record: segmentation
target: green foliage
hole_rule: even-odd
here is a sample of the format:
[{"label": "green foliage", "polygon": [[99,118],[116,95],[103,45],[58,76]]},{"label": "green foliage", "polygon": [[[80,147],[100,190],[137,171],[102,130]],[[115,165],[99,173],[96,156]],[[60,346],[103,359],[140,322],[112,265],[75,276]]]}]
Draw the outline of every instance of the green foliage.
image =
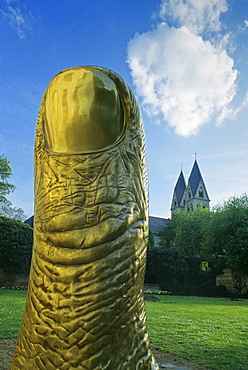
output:
[{"label": "green foliage", "polygon": [[31,259],[32,252],[33,234],[33,229],[28,225],[16,220],[0,216],[0,258],[0,268],[3,268],[5,272],[14,273],[28,273]]},{"label": "green foliage", "polygon": [[162,290],[170,290],[176,289],[177,282],[180,278],[180,272],[177,268],[177,261],[179,257],[179,253],[176,251],[167,250],[160,248],[155,248],[151,250],[148,250],[147,255],[147,261],[146,270],[145,283],[158,283]]},{"label": "green foliage", "polygon": [[201,258],[192,256],[182,256],[179,251],[175,249],[156,248],[148,250],[147,255],[147,260],[145,280],[145,284],[159,284],[160,288],[165,291],[169,291],[173,294],[184,294],[213,295],[220,294],[216,289],[210,272],[202,269],[202,262]]},{"label": "green foliage", "polygon": [[161,246],[166,249],[174,248],[182,254],[188,256],[200,257],[203,260],[208,261],[209,265],[216,274],[220,273],[223,268],[227,266],[235,270],[248,274],[248,196],[245,194],[239,197],[233,197],[223,203],[218,205],[211,211],[207,209],[194,211],[189,213],[181,212],[175,212],[170,223],[160,234]]},{"label": "green foliage", "polygon": [[12,170],[10,166],[10,162],[6,159],[4,155],[0,155],[0,216],[3,216],[16,219],[17,220],[24,221],[26,216],[25,216],[24,212],[21,208],[13,207],[12,208],[12,204],[6,197],[6,195],[14,191],[15,190],[15,186],[11,184],[9,184],[8,180],[12,173]]},{"label": "green foliage", "polygon": [[166,248],[173,247],[177,250],[182,254],[188,256],[192,256],[196,257],[201,255],[201,244],[203,237],[203,232],[205,224],[209,221],[210,213],[208,209],[204,209],[200,210],[196,209],[195,211],[188,213],[182,211],[176,212],[173,216],[171,221],[167,227],[160,233],[161,241],[161,246]]},{"label": "green foliage", "polygon": [[154,247],[154,237],[153,233],[151,229],[149,229],[148,244],[148,249],[153,249]]},{"label": "green foliage", "polygon": [[248,357],[247,337],[248,331],[248,301],[232,301],[228,299],[195,297],[171,296],[157,296],[161,301],[154,302],[146,301],[146,310],[148,321],[148,331],[152,346],[161,350],[172,353],[199,364],[211,370],[242,370],[247,369]]},{"label": "green foliage", "polygon": [[245,194],[239,197],[232,197],[227,201],[215,207],[210,218],[207,230],[205,230],[205,237],[202,246],[202,250],[210,261],[216,266],[228,266],[235,270],[241,271],[244,273],[248,273],[248,196]]},{"label": "green foliage", "polygon": [[27,217],[25,214],[23,209],[22,208],[14,207],[13,208],[11,204],[2,203],[2,205],[0,202],[0,215],[3,216],[10,218],[12,218],[19,221],[25,221]]},{"label": "green foliage", "polygon": [[4,155],[0,155],[0,203],[6,203],[8,204],[9,202],[6,197],[6,195],[14,191],[15,187],[14,185],[8,183],[8,178],[11,176],[12,172],[10,165],[10,162],[6,159]]}]

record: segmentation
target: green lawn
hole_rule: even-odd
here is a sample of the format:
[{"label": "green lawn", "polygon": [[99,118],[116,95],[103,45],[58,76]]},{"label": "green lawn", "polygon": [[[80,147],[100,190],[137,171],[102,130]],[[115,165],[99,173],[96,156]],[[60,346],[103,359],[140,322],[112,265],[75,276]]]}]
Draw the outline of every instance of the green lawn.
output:
[{"label": "green lawn", "polygon": [[0,339],[8,338],[13,339],[17,338],[20,329],[23,313],[26,297],[26,291],[5,290],[1,290],[0,293]]},{"label": "green lawn", "polygon": [[[189,297],[165,296],[159,296],[160,301],[156,302],[146,302],[146,307],[148,322],[149,336],[153,346],[166,352],[170,352],[202,365],[212,370],[248,370],[248,300],[238,301],[232,301],[228,299]],[[21,322],[26,296],[26,291],[0,291],[0,338],[17,338]]]},{"label": "green lawn", "polygon": [[248,370],[248,301],[232,301],[228,299],[170,296],[159,296],[160,302],[146,302],[146,307],[150,340],[154,346],[166,352],[170,352],[202,365],[212,370]]}]

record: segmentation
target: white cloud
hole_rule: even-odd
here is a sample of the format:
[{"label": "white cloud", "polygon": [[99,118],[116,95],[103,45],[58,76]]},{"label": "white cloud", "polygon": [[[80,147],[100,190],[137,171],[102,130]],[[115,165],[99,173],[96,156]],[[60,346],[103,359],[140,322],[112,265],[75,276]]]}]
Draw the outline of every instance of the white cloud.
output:
[{"label": "white cloud", "polygon": [[151,115],[157,115],[161,113],[170,126],[174,127],[177,134],[185,136],[196,134],[200,127],[211,119],[212,114],[220,115],[228,105],[235,95],[235,80],[238,72],[233,69],[233,61],[224,50],[215,46],[192,33],[186,27],[176,28],[170,27],[162,22],[155,30],[141,34],[137,34],[128,44],[128,62],[138,94],[142,97],[145,110]]},{"label": "white cloud", "polygon": [[242,102],[241,107],[247,107],[248,105],[248,91],[247,89],[245,96],[245,97]]},{"label": "white cloud", "polygon": [[235,81],[238,73],[233,67],[233,60],[228,55],[225,49],[228,39],[226,34],[223,38],[218,34],[216,43],[204,39],[198,34],[205,29],[216,30],[220,29],[219,15],[226,10],[226,2],[222,0],[168,0],[162,2],[160,16],[162,17],[165,12],[178,21],[177,28],[163,22],[159,24],[152,30],[142,34],[137,34],[129,41],[127,51],[127,59],[138,95],[141,97],[143,106],[147,113],[157,120],[162,115],[164,123],[174,128],[176,133],[183,136],[189,136],[197,133],[200,127],[208,122],[213,116],[219,122],[234,115],[234,111],[229,105],[235,95],[236,89]]},{"label": "white cloud", "polygon": [[218,31],[221,29],[220,14],[227,11],[227,5],[226,0],[162,0],[160,10],[159,16],[164,20],[170,19],[174,22],[178,22],[177,23],[179,27],[184,25],[192,32],[198,34],[202,33],[204,30],[211,31]]},{"label": "white cloud", "polygon": [[19,1],[11,0],[4,0],[3,3],[1,11],[2,17],[4,19],[8,22],[11,27],[15,29],[19,37],[22,39],[25,37],[25,33],[29,28],[30,30],[30,25],[28,21],[26,16],[23,13],[19,5]]}]

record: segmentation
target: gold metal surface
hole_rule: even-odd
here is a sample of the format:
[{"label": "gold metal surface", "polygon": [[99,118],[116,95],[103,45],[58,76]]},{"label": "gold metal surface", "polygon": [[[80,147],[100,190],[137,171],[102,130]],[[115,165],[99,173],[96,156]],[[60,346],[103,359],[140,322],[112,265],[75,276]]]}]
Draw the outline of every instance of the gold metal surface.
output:
[{"label": "gold metal surface", "polygon": [[63,71],[53,79],[44,95],[37,123],[35,153],[35,205],[34,242],[28,294],[21,330],[10,369],[79,370],[143,370],[158,369],[150,350],[142,290],[145,270],[148,223],[146,159],[143,127],[137,102],[129,87],[117,74],[109,70],[97,67],[78,67]]},{"label": "gold metal surface", "polygon": [[123,127],[123,113],[118,92],[113,81],[103,73],[97,70],[92,71],[90,68],[78,68],[73,70],[69,70],[55,77],[48,87],[44,104],[45,114],[45,129],[46,149],[50,150],[57,153],[83,153],[103,149],[115,143],[122,133]]}]

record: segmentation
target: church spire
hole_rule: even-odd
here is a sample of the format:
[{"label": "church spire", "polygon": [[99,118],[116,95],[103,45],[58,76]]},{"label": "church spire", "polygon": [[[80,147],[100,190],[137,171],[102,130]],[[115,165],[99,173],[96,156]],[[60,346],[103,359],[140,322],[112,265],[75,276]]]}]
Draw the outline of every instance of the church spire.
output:
[{"label": "church spire", "polygon": [[196,158],[188,181],[190,185],[192,193],[193,198],[194,197],[196,193],[200,180],[202,180],[202,177]]},{"label": "church spire", "polygon": [[185,206],[187,211],[190,211],[197,208],[201,209],[202,208],[209,208],[209,204],[210,200],[208,196],[207,190],[202,176],[196,159],[195,160],[188,181],[187,187],[186,198]]},{"label": "church spire", "polygon": [[209,208],[209,204],[210,200],[208,196],[207,190],[196,159],[196,152],[195,154],[195,159],[186,187],[184,176],[182,170],[182,168],[174,189],[173,194],[171,208],[171,212],[173,213],[179,210],[183,210],[189,212],[197,208],[200,209],[205,208]]},{"label": "church spire", "polygon": [[181,171],[180,173],[174,189],[173,194],[171,208],[172,212],[174,212],[174,211],[184,207],[183,202],[183,196],[185,192],[186,186],[186,184],[182,169],[181,167]]}]

